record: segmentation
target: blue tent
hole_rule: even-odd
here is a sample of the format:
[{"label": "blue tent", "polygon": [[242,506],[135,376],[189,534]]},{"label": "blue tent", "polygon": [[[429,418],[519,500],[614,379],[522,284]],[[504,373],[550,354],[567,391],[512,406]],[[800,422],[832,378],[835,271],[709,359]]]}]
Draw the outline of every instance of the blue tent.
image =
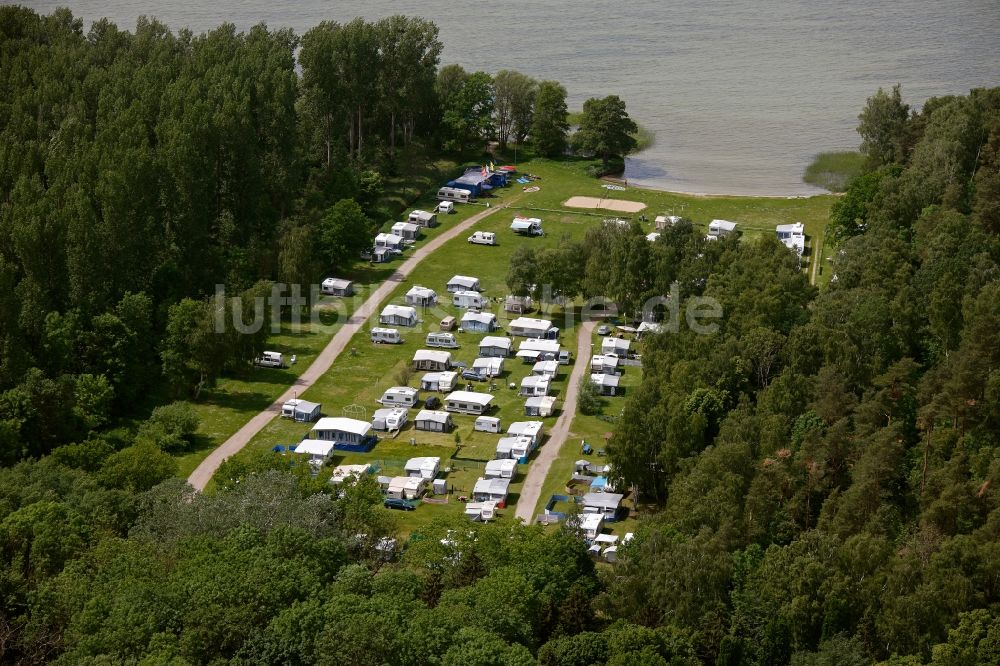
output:
[{"label": "blue tent", "polygon": [[607,478],[603,476],[595,477],[590,486],[591,491],[596,492],[603,492],[607,484]]}]

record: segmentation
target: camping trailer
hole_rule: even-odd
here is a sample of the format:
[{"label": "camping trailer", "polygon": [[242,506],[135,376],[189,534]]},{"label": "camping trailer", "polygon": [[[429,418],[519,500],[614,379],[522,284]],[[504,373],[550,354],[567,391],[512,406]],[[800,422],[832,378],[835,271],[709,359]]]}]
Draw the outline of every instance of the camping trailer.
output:
[{"label": "camping trailer", "polygon": [[454,293],[464,291],[481,291],[480,280],[475,277],[460,275],[455,275],[446,284],[448,293]]},{"label": "camping trailer", "polygon": [[412,361],[412,366],[414,370],[437,371],[445,371],[450,370],[452,362],[452,356],[450,352],[419,349],[414,354]]},{"label": "camping trailer", "polygon": [[451,416],[448,412],[437,410],[421,410],[417,415],[414,421],[416,430],[446,433],[452,431],[454,424]]},{"label": "camping trailer", "polygon": [[445,397],[445,410],[452,412],[476,415],[482,415],[489,411],[494,397],[490,394],[480,393],[468,391],[455,391]]},{"label": "camping trailer", "polygon": [[509,228],[517,234],[527,236],[543,236],[542,223],[541,219],[535,218],[515,217]]},{"label": "camping trailer", "polygon": [[462,308],[481,308],[488,303],[488,299],[479,292],[475,291],[458,291],[453,293],[452,299],[452,303],[455,307]]},{"label": "camping trailer", "polygon": [[408,414],[407,409],[399,407],[394,407],[375,410],[373,414],[372,425],[373,429],[380,431],[395,431],[400,429],[408,422]]},{"label": "camping trailer", "polygon": [[378,401],[382,405],[390,407],[414,407],[419,401],[419,391],[411,387],[399,386],[394,386],[386,390]]},{"label": "camping trailer", "polygon": [[408,222],[417,224],[423,227],[431,227],[436,226],[438,222],[436,213],[420,210],[413,210],[408,215]]},{"label": "camping trailer", "polygon": [[497,327],[496,317],[493,313],[468,311],[463,314],[461,321],[461,328],[466,331],[482,333],[488,333],[494,331]]},{"label": "camping trailer", "polygon": [[437,332],[431,332],[427,334],[425,343],[428,347],[451,348],[458,348],[459,346],[453,333]]},{"label": "camping trailer", "polygon": [[340,296],[349,296],[353,294],[353,282],[349,280],[329,277],[323,280],[321,284],[321,293],[325,295]]},{"label": "camping trailer", "polygon": [[432,289],[418,285],[413,285],[405,295],[404,299],[407,305],[418,307],[428,307],[437,304],[438,300],[437,293]]},{"label": "camping trailer", "polygon": [[458,373],[450,371],[442,372],[430,372],[423,375],[420,382],[420,386],[421,390],[432,392],[441,392],[448,393],[453,391],[457,385],[458,379]]},{"label": "camping trailer", "polygon": [[479,357],[486,357],[505,358],[511,356],[513,344],[510,338],[497,336],[486,336],[479,342]]},{"label": "camping trailer", "polygon": [[372,342],[383,344],[399,344],[403,342],[398,329],[390,328],[375,327],[371,330],[370,337]]},{"label": "camping trailer", "polygon": [[321,404],[294,398],[283,403],[281,415],[284,418],[289,418],[295,421],[302,422],[311,422],[317,420],[320,416],[321,408]]},{"label": "camping trailer", "polygon": [[284,368],[285,364],[283,356],[280,352],[268,351],[263,351],[254,361],[254,365],[261,367]]},{"label": "camping trailer", "polygon": [[523,337],[543,339],[555,339],[558,335],[559,329],[555,327],[551,321],[541,319],[525,317],[518,317],[510,322],[509,329],[511,335]]},{"label": "camping trailer", "polygon": [[412,327],[417,325],[417,315],[416,311],[413,307],[394,305],[387,305],[382,311],[379,318],[379,323],[393,325]]},{"label": "camping trailer", "polygon": [[421,232],[421,227],[417,224],[409,222],[397,222],[392,225],[391,230],[393,234],[401,237],[404,241],[408,240],[412,241],[417,240]]},{"label": "camping trailer", "polygon": [[469,190],[451,187],[441,187],[437,193],[437,199],[441,201],[460,203],[467,203],[475,199],[475,198]]},{"label": "camping trailer", "polygon": [[496,433],[501,433],[502,425],[500,418],[487,416],[478,416],[474,424],[474,430],[483,432]]}]

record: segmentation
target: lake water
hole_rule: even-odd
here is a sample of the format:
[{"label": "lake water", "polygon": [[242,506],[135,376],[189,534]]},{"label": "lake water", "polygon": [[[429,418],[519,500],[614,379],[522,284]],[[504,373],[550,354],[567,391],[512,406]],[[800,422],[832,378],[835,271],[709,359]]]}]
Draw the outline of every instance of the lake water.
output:
[{"label": "lake water", "polygon": [[895,0],[881,3],[868,0],[740,0],[728,3],[697,0],[611,2],[552,0],[460,3],[437,0],[268,0],[164,0],[155,4],[138,0],[28,0],[27,5],[44,12],[66,4],[85,21],[107,16],[121,27],[132,28],[140,14],[155,15],[173,29],[188,27],[199,32],[229,21],[244,29],[258,22],[303,31],[323,20],[373,19],[395,13],[422,15],[438,23],[445,48],[442,63],[458,62],[468,69],[515,69],[536,77],[559,80],[569,90],[571,109],[590,96],[617,94],[626,100],[631,116],[657,135],[653,147],[629,160],[626,175],[631,183],[686,192],[790,195],[816,192],[801,181],[802,172],[816,152],[857,147],[856,118],[866,98],[878,88],[901,82],[905,99],[917,105],[930,96],[967,92],[970,88],[1000,85],[1000,2],[996,0]]}]

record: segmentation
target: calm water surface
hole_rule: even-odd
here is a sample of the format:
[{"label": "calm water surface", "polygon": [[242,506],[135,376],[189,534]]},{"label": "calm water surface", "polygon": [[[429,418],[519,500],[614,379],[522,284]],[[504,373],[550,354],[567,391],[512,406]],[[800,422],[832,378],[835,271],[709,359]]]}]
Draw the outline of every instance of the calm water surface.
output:
[{"label": "calm water surface", "polygon": [[140,15],[154,15],[175,30],[185,26],[199,32],[229,21],[244,29],[261,22],[302,32],[323,20],[373,19],[394,13],[419,14],[437,22],[445,47],[442,62],[491,71],[512,67],[538,78],[558,79],[569,89],[571,108],[589,97],[615,93],[626,99],[631,115],[657,135],[653,147],[628,161],[627,178],[637,184],[688,192],[792,195],[817,191],[801,182],[802,172],[816,152],[857,147],[856,117],[865,100],[875,89],[901,83],[906,100],[918,104],[930,96],[967,92],[970,88],[1000,85],[1000,0],[899,0],[885,3],[868,0],[737,0],[729,3],[700,0],[597,2],[593,0],[508,0],[502,3],[459,2],[436,0],[297,0],[165,0],[156,3],[140,0],[28,0],[27,5],[44,12],[65,4],[87,22],[104,16],[129,29]]}]

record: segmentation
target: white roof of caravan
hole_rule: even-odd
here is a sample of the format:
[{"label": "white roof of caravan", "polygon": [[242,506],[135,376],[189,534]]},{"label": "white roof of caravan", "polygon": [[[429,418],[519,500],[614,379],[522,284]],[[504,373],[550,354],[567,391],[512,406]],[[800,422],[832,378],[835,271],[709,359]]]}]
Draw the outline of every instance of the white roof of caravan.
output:
[{"label": "white roof of caravan", "polygon": [[481,293],[477,291],[465,290],[460,290],[453,292],[453,298],[462,296],[469,297],[478,298],[482,298]]},{"label": "white roof of caravan", "polygon": [[326,456],[333,450],[334,442],[324,440],[308,439],[303,441],[295,447],[294,453],[301,454],[308,454]]},{"label": "white roof of caravan", "polygon": [[493,459],[488,461],[485,466],[485,472],[488,473],[492,472],[495,473],[513,472],[517,467],[517,460],[509,458],[503,459]]},{"label": "white roof of caravan", "polygon": [[381,316],[400,316],[408,318],[416,318],[416,311],[413,307],[389,304],[381,311]]},{"label": "white roof of caravan", "polygon": [[650,233],[646,235],[646,237],[647,241],[651,242],[655,242],[662,235],[658,232],[650,232]]},{"label": "white roof of caravan", "polygon": [[549,340],[530,338],[521,342],[518,347],[518,351],[535,351],[547,353],[558,353],[561,349],[559,341],[555,340]]},{"label": "white roof of caravan", "polygon": [[521,436],[534,437],[544,428],[544,423],[540,421],[525,421],[523,422],[515,422],[510,424],[507,430],[508,435],[515,436]]},{"label": "white roof of caravan", "polygon": [[603,339],[602,344],[602,351],[606,352],[609,351],[622,351],[627,352],[630,348],[630,341],[625,339],[613,338],[608,337]]},{"label": "white roof of caravan", "polygon": [[423,484],[424,480],[416,477],[397,476],[391,479],[388,488],[390,492],[395,491],[397,492],[406,490],[409,491],[418,491]]},{"label": "white roof of caravan", "polygon": [[618,540],[618,536],[611,534],[598,534],[594,540],[596,544],[597,543],[615,544]]},{"label": "white roof of caravan", "polygon": [[314,426],[311,430],[318,431],[323,431],[332,430],[346,432],[363,436],[367,434],[371,429],[371,424],[365,421],[342,417],[323,417]]},{"label": "white roof of caravan", "polygon": [[617,367],[620,359],[616,356],[599,354],[592,356],[591,363],[592,366],[597,365]]},{"label": "white roof of caravan", "polygon": [[717,219],[710,221],[709,228],[712,229],[723,229],[731,231],[735,229],[738,223],[734,222],[725,220]]},{"label": "white roof of caravan", "polygon": [[[491,313],[487,313],[465,312],[460,320],[463,322],[471,321],[486,324],[494,323],[497,317]],[[476,293],[475,291],[470,293]]]},{"label": "white roof of caravan", "polygon": [[336,466],[333,471],[330,482],[335,483],[342,481],[350,477],[357,477],[368,472],[371,466],[365,462],[361,464],[344,464]]},{"label": "white roof of caravan", "polygon": [[526,317],[518,317],[510,322],[510,327],[527,328],[538,328],[547,330],[553,327],[553,323],[548,320]]},{"label": "white roof of caravan", "polygon": [[535,387],[544,386],[546,390],[547,390],[551,380],[548,376],[530,375],[521,380],[521,387]]},{"label": "white roof of caravan", "polygon": [[398,329],[393,328],[379,327],[374,327],[371,329],[372,333],[398,333]]},{"label": "white roof of caravan", "polygon": [[589,531],[600,529],[603,521],[603,516],[599,514],[583,514],[580,518],[580,527],[582,530]]},{"label": "white roof of caravan", "polygon": [[655,332],[659,332],[662,328],[662,323],[647,322],[643,321],[645,322],[641,322],[637,328],[637,332],[643,333],[648,331]]},{"label": "white roof of caravan", "polygon": [[470,403],[474,404],[487,405],[493,400],[494,396],[489,394],[465,391],[456,391],[447,395],[445,400],[449,402],[454,401]]},{"label": "white roof of caravan", "polygon": [[409,215],[418,217],[423,218],[431,218],[434,214],[430,212],[422,210],[416,209],[409,213]]},{"label": "white roof of caravan", "polygon": [[407,296],[414,296],[422,298],[432,298],[437,296],[437,293],[432,289],[417,285],[412,286],[405,295]]},{"label": "white roof of caravan", "polygon": [[516,354],[517,358],[532,359],[536,359],[540,357],[543,352],[536,350],[528,349],[519,350]]},{"label": "white roof of caravan", "polygon": [[513,345],[511,338],[496,336],[486,336],[480,341],[479,345],[480,349],[487,347],[495,347],[502,348],[509,351]]},{"label": "white roof of caravan", "polygon": [[500,478],[487,479],[481,477],[476,482],[473,490],[473,494],[478,494],[482,493],[491,495],[498,494],[506,495],[512,479]]},{"label": "white roof of caravan", "polygon": [[396,407],[391,408],[386,408],[378,409],[373,412],[373,420],[395,416],[403,416],[407,414],[408,410],[404,408]]},{"label": "white roof of caravan", "polygon": [[477,423],[481,422],[490,423],[500,423],[500,417],[484,416],[479,416],[476,420]]},{"label": "white roof of caravan", "polygon": [[549,361],[541,361],[537,362],[533,365],[532,372],[537,373],[556,374],[558,373],[559,363],[554,360]]},{"label": "white roof of caravan", "polygon": [[381,242],[390,245],[395,245],[402,244],[404,240],[401,236],[391,233],[378,233],[375,239],[375,243]]},{"label": "white roof of caravan", "polygon": [[346,279],[336,278],[330,278],[324,279],[322,284],[327,287],[342,288],[340,289],[346,288],[352,284],[352,281]]},{"label": "white roof of caravan", "polygon": [[479,281],[478,278],[460,275],[454,275],[447,283],[448,286],[456,285],[466,287],[470,289],[479,285]]},{"label": "white roof of caravan", "polygon": [[302,411],[310,412],[322,405],[301,399],[293,398],[285,402],[283,406],[290,406]]},{"label": "white roof of caravan", "polygon": [[404,221],[400,221],[393,224],[391,228],[394,232],[398,230],[403,231],[416,231],[420,229],[419,225],[409,222]]},{"label": "white roof of caravan", "polygon": [[408,460],[405,464],[404,469],[408,471],[413,470],[436,470],[439,466],[441,461],[440,457],[415,457]]},{"label": "white roof of caravan", "polygon": [[439,423],[446,423],[450,420],[450,415],[448,412],[437,410],[421,410],[416,416],[415,421],[429,421]]},{"label": "white roof of caravan", "polygon": [[620,377],[616,375],[608,374],[590,374],[590,382],[595,385],[611,387],[616,387],[619,385]]},{"label": "white roof of caravan", "polygon": [[583,498],[584,507],[593,507],[617,509],[624,497],[622,494],[608,493],[599,493],[587,492]]},{"label": "white roof of caravan", "polygon": [[528,230],[534,225],[541,225],[542,221],[538,218],[531,218],[515,217],[509,227],[514,230]]},{"label": "white roof of caravan", "polygon": [[412,361],[429,361],[450,364],[452,356],[450,352],[435,350],[420,349],[415,352]]},{"label": "white roof of caravan", "polygon": [[443,371],[441,372],[432,372],[426,373],[421,377],[421,382],[444,383],[452,383],[457,381],[458,375],[456,372],[448,371]]},{"label": "white roof of caravan", "polygon": [[412,387],[406,386],[394,386],[385,390],[384,395],[390,393],[397,393],[411,395],[416,395],[418,392],[418,390]]},{"label": "white roof of caravan", "polygon": [[552,396],[534,396],[527,399],[525,403],[525,407],[547,407],[551,408],[555,404],[556,398]]},{"label": "white roof of caravan", "polygon": [[784,224],[776,225],[776,233],[804,234],[804,224],[800,222],[789,224]]},{"label": "white roof of caravan", "polygon": [[503,367],[503,359],[494,357],[480,357],[473,361],[472,365],[473,369],[484,368],[490,371],[499,372]]}]

